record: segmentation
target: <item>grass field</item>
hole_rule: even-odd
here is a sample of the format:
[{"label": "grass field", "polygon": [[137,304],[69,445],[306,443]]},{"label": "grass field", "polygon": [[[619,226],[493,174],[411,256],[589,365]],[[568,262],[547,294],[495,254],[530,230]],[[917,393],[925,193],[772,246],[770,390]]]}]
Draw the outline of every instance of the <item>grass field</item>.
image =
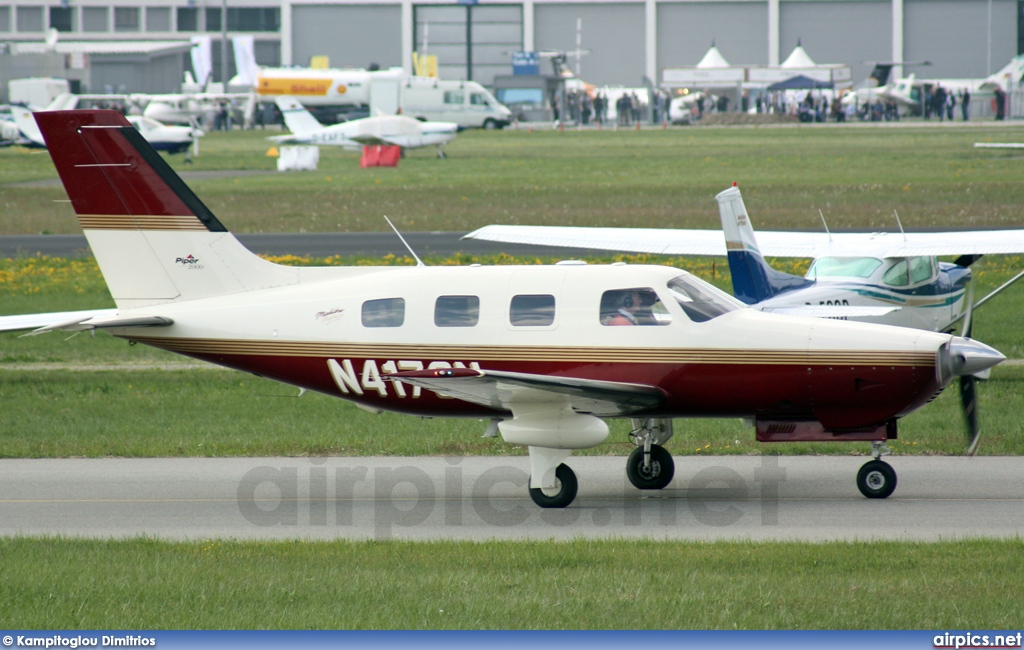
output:
[{"label": "grass field", "polygon": [[217,540],[171,543],[148,540],[78,541],[55,539],[0,539],[0,606],[7,629],[95,629],[113,626],[131,629],[356,629],[705,629],[1019,629],[1024,610],[1019,591],[1024,575],[1021,540],[920,543],[720,543],[635,541],[511,542],[410,542],[260,543]]},{"label": "grass field", "polygon": [[[490,223],[720,228],[713,195],[739,181],[756,227],[764,228],[820,228],[819,208],[833,228],[895,228],[894,209],[907,227],[1020,225],[1019,151],[973,149],[974,141],[1014,141],[1014,127],[987,123],[969,127],[924,125],[887,128],[853,125],[764,128],[675,128],[667,130],[463,132],[448,149],[450,158],[439,162],[429,150],[414,151],[395,169],[359,169],[357,154],[322,147],[319,172],[192,181],[191,186],[230,229],[240,232],[386,231],[382,215],[389,215],[402,230],[468,230]],[[0,233],[79,233],[68,205],[61,187],[11,187],[0,187]],[[274,169],[275,159],[264,156],[269,144],[261,131],[211,134],[202,139],[201,154],[188,169]],[[0,151],[0,184],[56,177],[46,152],[11,148]],[[177,169],[186,168],[179,155],[171,160]]]},{"label": "grass field", "polygon": [[[434,543],[263,543],[205,539],[187,543],[0,538],[0,610],[10,628],[772,628],[1008,628],[1021,618],[1021,540],[917,543],[696,543],[619,541]],[[967,127],[686,128],[648,131],[462,133],[443,162],[415,151],[396,169],[360,170],[355,155],[323,148],[319,172],[194,181],[190,185],[230,229],[243,232],[380,231],[385,213],[403,230],[465,230],[491,223],[719,228],[713,195],[738,180],[757,228],[817,228],[820,208],[832,228],[894,228],[894,208],[907,228],[1024,225],[1019,153],[972,149],[975,141],[1014,141],[1014,127],[989,124]],[[292,388],[227,370],[157,369],[154,365],[189,361],[109,337],[51,335],[26,339],[0,334],[0,457],[429,454],[511,454],[522,450],[480,437],[484,423],[370,415],[344,402],[311,393],[297,399]],[[113,306],[93,260],[0,259],[0,315]],[[10,185],[56,178],[46,153],[0,149],[0,234],[80,232],[60,187]],[[1024,367],[1003,366],[979,390],[984,454],[1023,454]],[[669,446],[674,454],[864,453],[868,445],[758,445],[737,420],[682,422]],[[948,390],[931,405],[902,421],[896,454],[959,454],[963,448],[956,391]],[[273,169],[263,132],[208,135],[191,170]],[[1017,359],[1024,358],[1020,326],[1024,288],[1015,287],[977,313],[974,335]],[[975,265],[978,296],[1024,266],[1021,258],[987,258]],[[678,265],[727,288],[722,260],[655,260]],[[625,423],[617,422],[610,443],[588,453],[625,454]],[[179,426],[186,409],[191,427]]]}]

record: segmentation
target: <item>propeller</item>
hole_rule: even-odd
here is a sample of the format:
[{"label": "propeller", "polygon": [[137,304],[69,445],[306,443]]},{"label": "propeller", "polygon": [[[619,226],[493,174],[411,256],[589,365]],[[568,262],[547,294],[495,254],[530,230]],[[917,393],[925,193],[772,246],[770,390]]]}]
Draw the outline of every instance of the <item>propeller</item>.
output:
[{"label": "propeller", "polygon": [[[976,374],[962,374],[959,379],[959,389],[961,405],[966,427],[967,455],[974,456],[978,448],[980,436],[977,413],[976,385],[977,379]],[[973,322],[973,281],[968,286],[961,337],[967,339],[971,338]]]}]

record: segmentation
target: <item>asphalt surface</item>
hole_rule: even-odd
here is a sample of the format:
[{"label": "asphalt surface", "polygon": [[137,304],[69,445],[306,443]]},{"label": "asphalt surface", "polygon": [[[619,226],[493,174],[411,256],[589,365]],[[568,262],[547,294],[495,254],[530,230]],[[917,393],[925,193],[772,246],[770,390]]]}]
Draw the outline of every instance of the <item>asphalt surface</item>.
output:
[{"label": "asphalt surface", "polygon": [[866,500],[855,487],[854,476],[866,457],[677,457],[676,479],[666,490],[641,492],[626,483],[623,457],[569,458],[581,484],[577,500],[565,510],[542,510],[525,494],[529,463],[526,457],[414,458],[69,459],[0,459],[0,535],[62,535],[109,538],[149,535],[169,539],[313,539],[358,538],[460,539],[530,538],[534,539],[609,538],[840,540],[931,540],[970,537],[1006,538],[1024,535],[1024,458],[890,457],[899,482],[895,495],[885,500]]},{"label": "asphalt surface", "polygon": [[[394,232],[356,233],[296,233],[248,234],[234,233],[241,243],[256,254],[279,255],[308,255],[316,257],[363,255],[370,257],[382,257],[388,254],[399,256],[409,254]],[[482,255],[502,253],[513,255],[542,255],[570,259],[586,254],[584,250],[510,244],[460,239],[465,232],[410,232],[401,234],[420,257],[435,256],[449,256],[459,253]],[[0,240],[0,257],[40,254],[57,257],[84,257],[90,254],[85,235],[1,235]],[[607,255],[607,251],[596,251],[596,254]]]}]

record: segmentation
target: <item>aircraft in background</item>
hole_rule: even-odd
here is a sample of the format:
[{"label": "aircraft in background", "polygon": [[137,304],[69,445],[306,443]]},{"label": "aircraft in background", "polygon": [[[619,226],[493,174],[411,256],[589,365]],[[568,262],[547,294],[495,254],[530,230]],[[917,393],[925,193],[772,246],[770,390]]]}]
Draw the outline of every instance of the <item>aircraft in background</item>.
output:
[{"label": "aircraft in background", "polygon": [[662,266],[594,265],[427,267],[288,267],[265,261],[244,248],[121,114],[109,110],[37,113],[49,151],[116,304],[112,312],[0,316],[0,330],[105,330],[122,338],[353,401],[371,411],[390,410],[414,415],[486,418],[507,442],[528,447],[531,470],[529,495],[541,507],[565,507],[575,499],[579,482],[565,462],[573,450],[601,445],[610,433],[604,418],[631,418],[635,448],[627,460],[626,475],[638,489],[664,489],[675,475],[672,456],[663,446],[673,435],[673,417],[749,417],[760,441],[855,440],[871,442],[874,456],[858,472],[857,487],[869,498],[887,498],[897,486],[895,470],[879,458],[886,441],[896,437],[898,419],[925,405],[955,377],[969,375],[1000,363],[1005,357],[982,343],[942,333],[760,313],[682,270]]},{"label": "aircraft in background", "polygon": [[[903,107],[908,108],[919,114],[923,109],[922,103],[926,92],[932,93],[938,85],[959,98],[965,90],[971,94],[972,102],[986,101],[992,98],[997,90],[1007,93],[1019,86],[1024,76],[1024,55],[1018,55],[998,71],[984,78],[919,78],[914,74],[896,79],[888,79],[893,63],[878,63],[869,79],[885,77],[887,81],[881,81],[876,88],[867,84],[843,95],[842,104],[873,102],[877,98],[884,100],[894,99]],[[930,62],[917,63],[905,63],[901,65],[930,65]]]},{"label": "aircraft in background", "polygon": [[401,115],[388,115],[363,118],[328,126],[322,125],[295,97],[278,97],[276,101],[287,127],[292,134],[267,138],[282,144],[298,144],[340,146],[352,150],[360,150],[367,145],[384,145],[397,146],[406,149],[434,146],[438,147],[438,157],[444,158],[443,146],[455,139],[460,126],[452,122],[441,122],[421,121]]},{"label": "aircraft in background", "polygon": [[[130,124],[138,130],[154,149],[174,153],[183,153],[198,138],[204,135],[203,129],[193,126],[164,125],[154,119],[143,116],[133,115],[126,118]],[[32,147],[45,148],[46,144],[31,111],[25,107],[12,106],[11,110],[15,120],[14,124],[18,129],[20,138],[17,143]],[[63,94],[46,110],[61,110],[52,106],[60,104],[74,104],[74,95],[69,101]]]},{"label": "aircraft in background", "polygon": [[[874,322],[935,331],[948,331],[964,318],[966,290],[970,279],[969,266],[984,254],[1024,254],[1024,229],[922,233],[844,233],[763,231],[756,235],[738,187],[734,186],[717,195],[723,230],[520,226],[490,225],[463,236],[468,239],[559,247],[689,256],[728,256],[735,297],[763,311]],[[764,256],[806,258],[815,260],[804,277],[783,273],[768,266]],[[1024,273],[1012,278],[973,306],[978,306],[1017,281]],[[959,256],[954,264],[937,261],[937,256]]]}]

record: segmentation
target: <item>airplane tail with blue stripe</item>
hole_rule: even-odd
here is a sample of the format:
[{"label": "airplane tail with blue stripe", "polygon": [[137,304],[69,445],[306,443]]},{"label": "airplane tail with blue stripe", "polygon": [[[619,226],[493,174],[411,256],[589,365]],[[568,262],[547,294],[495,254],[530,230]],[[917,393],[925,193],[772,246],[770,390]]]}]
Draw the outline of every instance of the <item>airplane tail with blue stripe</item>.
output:
[{"label": "airplane tail with blue stripe", "polygon": [[726,242],[727,254],[735,296],[747,304],[756,304],[787,291],[805,286],[812,283],[802,277],[775,270],[768,265],[758,248],[754,232],[738,187],[734,185],[716,196],[719,206],[722,225]]}]

